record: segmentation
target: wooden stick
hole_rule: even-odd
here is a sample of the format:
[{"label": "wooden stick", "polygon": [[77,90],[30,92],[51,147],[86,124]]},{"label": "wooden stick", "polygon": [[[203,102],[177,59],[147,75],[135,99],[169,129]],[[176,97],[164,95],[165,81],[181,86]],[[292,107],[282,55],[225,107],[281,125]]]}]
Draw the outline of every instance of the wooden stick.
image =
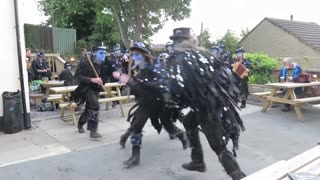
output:
[{"label": "wooden stick", "polygon": [[[86,56],[90,65],[91,65],[91,67],[95,74],[96,78],[100,78],[96,70],[95,69],[95,68],[88,54],[86,49],[84,49],[84,50],[86,54]],[[108,92],[106,88],[103,84],[100,85],[104,91],[108,94]]]},{"label": "wooden stick", "polygon": [[[132,72],[131,67],[132,69],[133,60],[131,55],[129,55],[128,59],[129,57],[128,71],[128,75],[131,79],[132,75]],[[127,93],[127,102],[129,100],[130,96],[130,89],[127,85],[128,90]]]},{"label": "wooden stick", "polygon": [[131,55],[130,54],[128,58],[129,58],[128,62],[129,60],[128,69],[128,74],[130,78],[132,76],[132,72],[131,67],[132,69],[133,60]]}]

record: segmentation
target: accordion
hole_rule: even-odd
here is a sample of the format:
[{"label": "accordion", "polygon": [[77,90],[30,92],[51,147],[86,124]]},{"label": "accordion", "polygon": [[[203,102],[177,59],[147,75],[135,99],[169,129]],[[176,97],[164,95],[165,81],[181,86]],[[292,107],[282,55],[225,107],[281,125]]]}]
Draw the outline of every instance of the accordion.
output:
[{"label": "accordion", "polygon": [[233,69],[232,69],[235,74],[242,79],[247,75],[249,71],[241,62],[237,62],[233,67]]}]

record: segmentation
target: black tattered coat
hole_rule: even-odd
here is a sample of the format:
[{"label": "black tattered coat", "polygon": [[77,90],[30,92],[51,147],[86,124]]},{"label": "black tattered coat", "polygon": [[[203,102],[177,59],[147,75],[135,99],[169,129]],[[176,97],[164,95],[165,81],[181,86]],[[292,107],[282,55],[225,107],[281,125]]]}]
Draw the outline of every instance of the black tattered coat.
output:
[{"label": "black tattered coat", "polygon": [[[89,89],[91,89],[97,92],[103,91],[103,90],[100,85],[91,82],[91,78],[96,78],[95,74],[93,70],[88,61],[83,61],[85,62],[80,63],[78,68],[77,68],[75,76],[78,80],[80,84],[72,94],[70,100],[80,104],[84,103],[85,99],[85,95]],[[101,79],[102,79],[103,83],[107,83],[112,74],[115,70],[115,65],[111,62],[107,60],[102,64],[93,63],[96,71]]]},{"label": "black tattered coat", "polygon": [[[159,73],[155,72],[152,65],[141,70],[137,75],[130,79],[127,84],[130,88],[133,95],[135,95],[137,103],[133,108],[131,108],[129,112],[128,121],[132,120],[130,129],[139,133],[141,132],[144,125],[150,117],[152,124],[159,133],[162,127],[159,121],[160,114],[164,111],[165,107],[164,94],[167,89],[163,77]],[[138,107],[134,112],[131,112],[134,107]]]},{"label": "black tattered coat", "polygon": [[[236,109],[237,105],[237,95],[239,91],[235,83],[232,73],[227,64],[222,61],[211,56],[208,53],[197,50],[186,50],[184,51],[178,51],[173,54],[168,61],[168,67],[170,75],[169,82],[168,84],[172,98],[179,104],[184,107],[189,107],[193,110],[189,112],[196,113],[196,118],[191,120],[200,124],[204,124],[210,121],[220,125],[215,127],[209,127],[212,128],[219,128],[227,142],[230,137],[233,141],[236,148],[238,145],[239,132],[244,129],[243,123]],[[222,134],[218,135],[215,136],[222,136]]]}]

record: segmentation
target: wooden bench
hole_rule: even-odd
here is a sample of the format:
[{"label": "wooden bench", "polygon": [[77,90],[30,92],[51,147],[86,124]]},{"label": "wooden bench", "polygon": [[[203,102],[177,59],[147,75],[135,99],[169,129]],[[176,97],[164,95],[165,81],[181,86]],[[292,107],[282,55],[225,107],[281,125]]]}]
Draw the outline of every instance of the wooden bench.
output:
[{"label": "wooden bench", "polygon": [[[263,102],[265,101],[267,96],[271,95],[271,91],[267,91],[269,92],[260,92],[252,93],[250,94],[254,95]],[[284,92],[282,91],[277,91],[276,94],[281,94]],[[271,103],[271,105],[269,106],[274,107],[275,103]]]},{"label": "wooden bench", "polygon": [[[61,103],[60,102],[59,107],[61,110],[60,117],[63,121],[65,109],[68,108],[70,111],[72,120],[74,125],[77,127],[78,122],[77,122],[75,114],[75,109],[77,106],[77,104],[75,103]],[[126,96],[122,96],[107,98],[102,98],[98,100],[100,104],[102,103],[106,103],[115,101],[119,101],[119,103],[122,103],[122,101],[125,101],[129,99],[133,99],[136,98],[132,95],[128,96],[130,97]],[[124,111],[122,106],[120,106],[122,116],[124,117]]]},{"label": "wooden bench", "polygon": [[305,98],[295,99],[294,101],[303,103],[307,103],[320,101],[320,96],[316,96],[318,97],[309,97]]},{"label": "wooden bench", "polygon": [[295,105],[304,105],[311,102],[315,102],[320,101],[320,96],[316,97],[310,97],[306,98],[292,99],[294,100],[289,99],[285,99],[277,97],[266,97],[267,100],[275,101],[288,104]]},{"label": "wooden bench", "polygon": [[78,123],[75,116],[75,109],[77,106],[77,104],[75,103],[61,103],[60,102],[59,107],[61,110],[60,117],[63,121],[65,110],[67,107],[70,111],[72,120],[74,125],[77,127]]},{"label": "wooden bench", "polygon": [[60,104],[60,102],[63,102],[63,95],[61,94],[52,94],[48,96],[47,99],[49,102],[52,102],[54,109],[55,111],[56,109],[56,104]]},{"label": "wooden bench", "polygon": [[[100,96],[104,95],[108,95],[108,93],[106,92],[100,92],[99,94]],[[111,95],[117,95],[117,92],[115,91],[111,91]]]},{"label": "wooden bench", "polygon": [[102,98],[98,100],[100,104],[101,103],[104,103],[116,101],[122,101],[135,98],[135,96],[133,95],[128,96],[130,97],[126,96],[117,97],[107,98]]},{"label": "wooden bench", "polygon": [[248,176],[241,180],[258,180],[256,179],[263,180],[290,180],[289,176],[288,178],[288,173],[309,173],[318,176],[320,175],[320,146],[317,146],[313,148],[286,161],[284,160],[279,161],[276,163]]},{"label": "wooden bench", "polygon": [[[266,98],[264,97],[271,95],[271,92],[259,92],[255,93],[250,93],[258,97]],[[276,94],[281,94],[284,92],[282,91],[277,91]]]},{"label": "wooden bench", "polygon": [[134,96],[132,95],[128,96],[114,97],[109,98],[105,98],[99,99],[99,103],[107,103],[115,101],[119,101],[120,105],[120,108],[122,116],[124,117],[124,112],[122,104],[122,100],[123,101],[131,99],[134,99]]},{"label": "wooden bench", "polygon": [[312,107],[318,109],[320,109],[320,104],[315,104],[317,105],[313,105]]},{"label": "wooden bench", "polygon": [[41,102],[41,100],[45,97],[44,94],[29,94],[29,97],[33,99],[35,102],[36,107],[38,107]]},{"label": "wooden bench", "polygon": [[[278,97],[272,97],[268,96],[267,95],[266,100],[273,102],[277,102],[285,104],[289,104],[293,106],[297,115],[297,116],[300,121],[304,121],[303,114],[301,108],[311,102],[315,102],[320,101],[320,96],[314,97],[303,98],[297,99],[293,99],[287,98],[289,99]],[[264,109],[261,111],[263,111]]]}]

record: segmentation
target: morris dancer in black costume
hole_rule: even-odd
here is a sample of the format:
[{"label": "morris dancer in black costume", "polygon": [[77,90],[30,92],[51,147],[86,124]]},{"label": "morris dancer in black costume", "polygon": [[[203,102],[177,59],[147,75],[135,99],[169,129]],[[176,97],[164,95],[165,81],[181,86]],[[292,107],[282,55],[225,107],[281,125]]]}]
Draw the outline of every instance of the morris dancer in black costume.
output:
[{"label": "morris dancer in black costume", "polygon": [[160,133],[162,125],[171,134],[175,134],[181,141],[185,150],[188,145],[187,137],[184,132],[179,129],[172,123],[170,114],[166,108],[163,95],[167,90],[163,77],[154,71],[150,53],[142,42],[136,42],[130,49],[132,52],[132,59],[134,60],[134,64],[133,68],[138,68],[140,72],[132,78],[125,74],[120,75],[119,71],[114,73],[114,77],[120,80],[120,82],[128,85],[139,103],[133,107],[138,107],[132,114],[130,109],[129,119],[133,118],[131,125],[125,134],[121,136],[120,143],[123,147],[126,140],[130,135],[132,147],[132,156],[126,161],[123,163],[128,167],[130,167],[138,165],[140,161],[140,149],[142,141],[142,130],[149,117],[153,125]]},{"label": "morris dancer in black costume", "polygon": [[[238,143],[240,131],[244,129],[243,123],[236,110],[237,104],[237,96],[238,90],[228,65],[220,60],[215,58],[197,46],[198,42],[196,37],[190,28],[176,28],[173,32],[175,33],[169,38],[174,41],[174,53],[169,57],[168,64],[168,68],[170,75],[168,86],[170,90],[172,99],[180,105],[184,107],[190,107],[190,111],[186,116],[183,123],[187,132],[190,143],[192,149],[191,154],[191,162],[181,165],[184,169],[192,171],[205,172],[206,168],[204,161],[202,148],[200,142],[198,125],[200,125],[202,131],[205,135],[212,149],[217,155],[222,165],[230,177],[235,180],[242,179],[245,175],[241,170],[235,158],[235,151],[238,147]],[[230,138],[233,142],[234,147],[233,150],[234,154],[229,151],[226,146]]]},{"label": "morris dancer in black costume", "polygon": [[82,104],[86,101],[85,110],[81,115],[79,119],[78,126],[79,133],[84,133],[85,129],[83,128],[84,124],[88,122],[87,128],[90,132],[90,138],[101,138],[101,135],[97,132],[99,121],[99,113],[100,105],[98,101],[99,93],[103,89],[100,87],[104,85],[115,70],[115,65],[110,63],[110,61],[105,60],[106,54],[106,50],[107,50],[105,46],[100,46],[95,49],[95,56],[93,62],[92,62],[95,69],[99,76],[100,77],[96,77],[95,73],[90,65],[88,60],[81,63],[77,69],[75,77],[79,80],[80,84],[77,88],[72,94],[70,100],[79,103],[77,104]]}]

